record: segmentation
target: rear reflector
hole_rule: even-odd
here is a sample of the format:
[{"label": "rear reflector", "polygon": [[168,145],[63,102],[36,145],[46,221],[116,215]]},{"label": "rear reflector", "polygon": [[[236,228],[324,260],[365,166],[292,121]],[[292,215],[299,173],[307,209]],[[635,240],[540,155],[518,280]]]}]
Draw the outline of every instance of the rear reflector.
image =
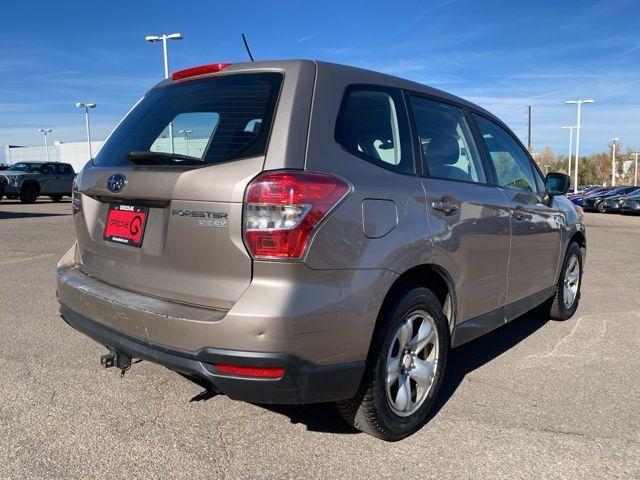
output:
[{"label": "rear reflector", "polygon": [[273,379],[282,377],[284,373],[284,368],[274,367],[256,367],[235,365],[223,364],[215,364],[216,368],[222,373],[250,377],[271,378]]},{"label": "rear reflector", "polygon": [[171,80],[177,80],[185,78],[197,76],[211,73],[215,73],[221,71],[231,64],[229,63],[214,63],[216,64],[211,64],[199,66],[194,67],[178,71],[172,73]]},{"label": "rear reflector", "polygon": [[244,208],[244,230],[245,242],[253,258],[268,259],[300,259],[304,254],[308,241],[316,227],[329,213],[350,191],[350,187],[344,180],[328,174],[300,171],[278,171],[264,173],[251,182],[247,189]]}]

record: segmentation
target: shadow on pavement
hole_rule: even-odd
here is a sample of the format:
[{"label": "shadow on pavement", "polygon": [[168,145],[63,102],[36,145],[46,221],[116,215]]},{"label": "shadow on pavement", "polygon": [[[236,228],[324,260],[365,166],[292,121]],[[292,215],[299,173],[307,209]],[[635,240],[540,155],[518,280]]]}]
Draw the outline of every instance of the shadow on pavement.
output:
[{"label": "shadow on pavement", "polygon": [[[532,311],[493,331],[471,342],[450,351],[447,363],[445,377],[439,395],[429,415],[429,420],[436,416],[458,388],[467,374],[486,364],[518,344],[550,321],[536,311]],[[260,407],[279,414],[287,416],[293,424],[303,423],[310,431],[347,434],[362,433],[345,423],[333,402],[313,405],[257,405]],[[190,401],[201,401],[211,399],[217,394],[206,389]]]},{"label": "shadow on pavement", "polygon": [[447,402],[462,382],[467,374],[472,372],[504,353],[534,333],[550,321],[537,310],[533,310],[493,331],[457,348],[450,350],[449,357],[447,361],[445,376],[439,395],[429,415],[429,419],[433,418]]},{"label": "shadow on pavement", "polygon": [[349,425],[343,420],[334,403],[323,403],[312,405],[258,405],[258,406],[279,414],[287,416],[292,424],[304,424],[309,431],[329,433],[352,434],[357,434],[362,433]]},{"label": "shadow on pavement", "polygon": [[66,216],[71,215],[71,212],[67,213],[54,213],[36,212],[4,211],[0,211],[0,220],[5,219],[29,218],[44,217]]},{"label": "shadow on pavement", "polygon": [[52,204],[56,204],[54,203],[63,204],[67,204],[71,203],[71,198],[66,198],[62,199],[58,202],[54,202],[50,201],[47,197],[39,197],[34,204],[24,204],[18,199],[9,199],[3,196],[0,200],[0,205],[29,205]]},{"label": "shadow on pavement", "polygon": [[[450,351],[447,363],[445,377],[439,395],[429,415],[429,420],[436,416],[458,388],[467,374],[486,364],[518,344],[546,324],[549,320],[536,311],[532,311],[493,331],[471,342]],[[308,430],[335,433],[361,433],[345,424],[334,404],[320,404],[305,406],[286,406],[260,405],[264,408],[289,417],[292,423],[302,423],[306,425]]]}]

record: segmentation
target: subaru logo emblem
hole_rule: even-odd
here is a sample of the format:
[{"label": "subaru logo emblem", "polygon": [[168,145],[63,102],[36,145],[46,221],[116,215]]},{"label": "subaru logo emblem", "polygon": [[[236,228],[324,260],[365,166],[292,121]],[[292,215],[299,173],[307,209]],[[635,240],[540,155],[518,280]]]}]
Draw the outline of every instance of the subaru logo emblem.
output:
[{"label": "subaru logo emblem", "polygon": [[126,178],[123,174],[117,173],[112,175],[108,178],[106,186],[112,192],[118,192],[122,190],[126,186],[127,182]]}]

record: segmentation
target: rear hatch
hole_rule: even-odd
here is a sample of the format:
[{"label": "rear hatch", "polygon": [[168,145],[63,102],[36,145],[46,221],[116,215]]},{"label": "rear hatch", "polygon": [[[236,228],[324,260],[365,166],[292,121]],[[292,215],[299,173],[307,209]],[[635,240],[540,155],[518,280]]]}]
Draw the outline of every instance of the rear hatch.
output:
[{"label": "rear hatch", "polygon": [[[150,91],[122,121],[93,160],[78,177],[80,205],[75,220],[82,269],[90,275],[121,288],[179,302],[223,309],[229,309],[251,282],[252,263],[242,239],[242,205],[244,192],[249,182],[265,168],[265,159],[276,130],[281,130],[276,121],[279,100],[284,92],[284,71],[243,71],[236,73],[223,73],[171,82],[164,82]],[[276,151],[287,151],[277,140]],[[291,116],[285,110],[277,115]]]}]

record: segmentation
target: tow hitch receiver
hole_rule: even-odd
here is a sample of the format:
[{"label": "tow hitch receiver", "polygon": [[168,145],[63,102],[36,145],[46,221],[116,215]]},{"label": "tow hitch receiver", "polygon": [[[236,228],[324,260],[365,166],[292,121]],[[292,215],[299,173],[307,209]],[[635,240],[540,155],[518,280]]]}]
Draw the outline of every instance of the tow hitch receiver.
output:
[{"label": "tow hitch receiver", "polygon": [[132,360],[129,356],[110,347],[109,348],[109,353],[101,356],[100,360],[100,364],[105,368],[118,367],[121,371],[123,377],[124,373],[130,368]]}]

